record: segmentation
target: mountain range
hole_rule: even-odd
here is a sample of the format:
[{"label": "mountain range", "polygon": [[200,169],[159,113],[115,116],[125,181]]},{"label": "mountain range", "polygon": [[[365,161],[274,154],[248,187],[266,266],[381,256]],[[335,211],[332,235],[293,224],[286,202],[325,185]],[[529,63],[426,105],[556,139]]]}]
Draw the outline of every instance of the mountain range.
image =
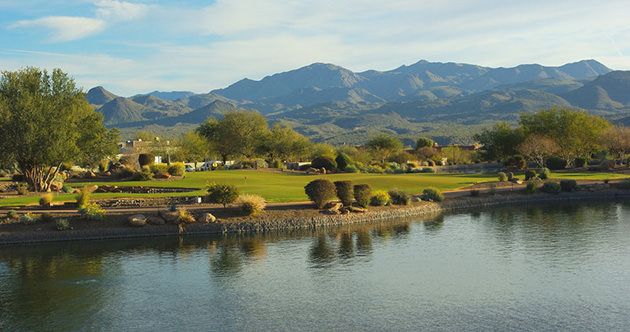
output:
[{"label": "mountain range", "polygon": [[419,136],[432,137],[441,144],[470,142],[472,134],[500,120],[515,122],[520,112],[532,112],[553,106],[581,108],[613,120],[626,121],[630,118],[630,72],[613,71],[595,60],[585,60],[556,67],[548,67],[535,64],[521,65],[511,68],[493,68],[457,63],[436,63],[423,60],[409,66],[404,66],[388,71],[371,70],[357,73],[333,64],[316,63],[297,69],[268,76],[260,80],[243,79],[227,87],[202,94],[187,92],[153,92],[126,98],[114,95],[101,87],[90,88],[86,98],[104,117],[104,123],[110,127],[118,127],[125,136],[132,136],[135,131],[143,130],[174,134],[195,128],[210,116],[217,118],[234,109],[250,109],[259,111],[272,123],[281,123],[289,125],[313,140],[341,144],[359,144],[381,131],[397,135],[410,144]]}]

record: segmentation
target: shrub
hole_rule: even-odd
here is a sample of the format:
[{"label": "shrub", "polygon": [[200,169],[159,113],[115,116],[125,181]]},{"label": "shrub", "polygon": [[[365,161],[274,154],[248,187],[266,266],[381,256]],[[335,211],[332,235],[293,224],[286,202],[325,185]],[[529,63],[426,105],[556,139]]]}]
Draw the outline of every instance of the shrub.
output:
[{"label": "shrub", "polygon": [[497,173],[498,179],[500,182],[504,182],[508,180],[507,174],[504,172],[499,172]]},{"label": "shrub", "polygon": [[335,159],[336,164],[336,168],[343,170],[344,170],[349,166],[353,164],[352,160],[348,155],[343,152],[339,152],[339,153]]},{"label": "shrub", "polygon": [[329,200],[335,196],[336,192],[336,188],[334,184],[330,181],[326,179],[318,179],[312,181],[305,186],[305,192],[311,201],[313,201],[317,208],[321,209]]},{"label": "shrub", "polygon": [[505,165],[508,166],[516,167],[518,169],[524,169],[527,167],[527,163],[525,159],[522,155],[513,155],[505,161]]},{"label": "shrub", "polygon": [[108,159],[104,159],[104,160],[99,161],[98,166],[99,172],[103,173],[108,171],[109,169],[110,162]]},{"label": "shrub", "polygon": [[341,201],[344,206],[351,206],[354,199],[352,181],[336,181],[334,183],[336,190],[336,195]]},{"label": "shrub", "polygon": [[552,157],[546,160],[546,164],[549,169],[558,170],[565,169],[567,163],[564,159],[556,157]]},{"label": "shrub", "polygon": [[383,190],[378,190],[373,192],[370,201],[371,205],[378,206],[383,206],[388,204],[390,199],[389,193]]},{"label": "shrub", "polygon": [[182,208],[177,210],[178,214],[178,222],[181,223],[191,223],[195,222],[195,219],[193,215],[189,213],[186,209]]},{"label": "shrub", "polygon": [[514,178],[514,176],[513,172],[508,172],[506,173],[507,177],[507,180],[510,181]]},{"label": "shrub", "polygon": [[470,191],[470,196],[474,197],[478,197],[480,196],[480,192],[481,191],[477,190],[474,189]]},{"label": "shrub", "polygon": [[328,171],[329,170],[334,170],[338,167],[336,161],[331,158],[327,156],[321,156],[312,160],[311,165],[311,167],[319,169],[324,168]]},{"label": "shrub", "polygon": [[586,159],[584,158],[576,158],[575,157],[574,162],[575,167],[585,167],[587,163]]},{"label": "shrub", "polygon": [[45,193],[40,197],[39,204],[40,206],[47,207],[51,206],[53,199],[53,195],[50,193]]},{"label": "shrub", "polygon": [[531,194],[535,193],[538,189],[539,185],[539,180],[538,182],[537,178],[533,178],[533,179],[527,182],[525,189],[526,193]]},{"label": "shrub", "polygon": [[547,168],[543,168],[539,171],[538,176],[541,180],[546,180],[550,178],[551,173],[549,169]]},{"label": "shrub", "polygon": [[233,203],[239,195],[238,189],[232,185],[219,184],[213,183],[208,186],[207,191],[207,198],[210,203],[222,204],[225,209],[229,203],[230,204]]},{"label": "shrub", "polygon": [[147,168],[143,168],[143,170],[135,173],[131,178],[132,181],[148,181],[153,179],[153,173]]},{"label": "shrub", "polygon": [[388,194],[390,198],[390,202],[395,205],[408,205],[410,201],[410,199],[409,195],[405,192],[401,190],[395,189],[388,191]]},{"label": "shrub", "polygon": [[22,183],[18,183],[17,188],[17,194],[20,195],[27,195],[28,193],[28,186],[26,183],[20,182]]},{"label": "shrub", "polygon": [[273,168],[283,168],[284,166],[284,165],[281,160],[276,159],[272,161],[271,166]]},{"label": "shrub", "polygon": [[6,177],[8,174],[6,170],[2,169],[0,169],[0,177]]},{"label": "shrub", "polygon": [[100,205],[96,203],[89,203],[84,207],[77,212],[87,219],[92,220],[103,220],[106,214],[106,210],[102,209]]},{"label": "shrub", "polygon": [[168,172],[169,167],[167,164],[163,163],[154,163],[149,166],[151,172],[155,174]]},{"label": "shrub", "polygon": [[565,192],[569,192],[578,191],[579,189],[579,187],[577,181],[572,179],[564,179],[566,180],[561,180],[560,183],[561,190]]},{"label": "shrub", "polygon": [[19,221],[24,224],[33,224],[36,220],[31,213],[27,213],[21,216],[20,215]]},{"label": "shrub", "polygon": [[49,213],[43,213],[39,215],[39,221],[47,223],[51,223],[55,221],[55,219],[53,215]]},{"label": "shrub", "polygon": [[7,214],[7,218],[14,220],[19,219],[20,216],[19,215],[15,210],[10,210]]},{"label": "shrub", "polygon": [[141,168],[145,166],[148,166],[155,162],[155,157],[153,154],[149,153],[141,153],[138,157],[138,162]]},{"label": "shrub", "polygon": [[83,187],[75,196],[76,200],[78,209],[82,209],[86,207],[88,205],[89,201],[92,191],[86,186],[87,187]]},{"label": "shrub", "polygon": [[356,166],[352,165],[348,166],[343,169],[345,172],[352,173],[358,173],[360,172],[358,168]]},{"label": "shrub", "polygon": [[425,167],[427,168],[423,168],[420,172],[421,173],[436,173],[435,169],[430,167]]},{"label": "shrub", "polygon": [[60,231],[69,230],[73,229],[72,228],[69,221],[66,219],[60,219],[56,221],[56,229]]},{"label": "shrub", "polygon": [[168,168],[168,173],[172,175],[173,176],[183,176],[185,173],[185,167],[184,163],[180,162],[175,162],[177,163],[172,163]]},{"label": "shrub", "polygon": [[130,178],[130,177],[134,176],[135,172],[134,170],[126,166],[124,166],[115,170],[113,174],[114,174],[115,177],[122,179]]},{"label": "shrub", "polygon": [[366,184],[359,184],[353,186],[354,196],[358,205],[365,208],[369,205],[372,190],[370,185]]},{"label": "shrub", "polygon": [[70,186],[68,185],[64,185],[61,190],[62,192],[67,193],[71,193],[75,190]]},{"label": "shrub", "polygon": [[26,180],[23,174],[19,174],[13,174],[12,177],[11,176],[13,182],[22,182],[26,181]]},{"label": "shrub", "polygon": [[562,189],[561,188],[560,184],[557,183],[552,181],[546,181],[541,188],[541,191],[551,194],[556,194],[560,193]]},{"label": "shrub", "polygon": [[525,171],[525,181],[528,181],[533,178],[536,177],[536,172],[533,170],[528,169],[528,170]]},{"label": "shrub", "polygon": [[444,200],[444,197],[440,190],[436,188],[427,188],[423,190],[423,197],[422,195],[423,200],[431,201],[436,202],[440,202]]},{"label": "shrub", "polygon": [[263,197],[256,195],[245,194],[238,197],[236,203],[240,208],[242,212],[246,215],[253,215],[257,214],[261,212],[265,209],[266,205],[265,199]]}]

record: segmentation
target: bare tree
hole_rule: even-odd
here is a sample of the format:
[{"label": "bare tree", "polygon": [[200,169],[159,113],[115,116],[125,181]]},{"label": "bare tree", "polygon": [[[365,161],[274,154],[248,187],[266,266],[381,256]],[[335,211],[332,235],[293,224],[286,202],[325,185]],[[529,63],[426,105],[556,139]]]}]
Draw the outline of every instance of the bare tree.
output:
[{"label": "bare tree", "polygon": [[558,152],[560,148],[550,137],[544,136],[534,134],[527,137],[524,142],[519,145],[518,149],[524,157],[536,163],[538,167],[544,167],[544,163],[545,159],[553,155]]},{"label": "bare tree", "polygon": [[630,151],[630,128],[622,126],[620,127],[613,127],[608,129],[602,133],[601,144],[616,158],[622,158],[625,156],[626,152]]}]

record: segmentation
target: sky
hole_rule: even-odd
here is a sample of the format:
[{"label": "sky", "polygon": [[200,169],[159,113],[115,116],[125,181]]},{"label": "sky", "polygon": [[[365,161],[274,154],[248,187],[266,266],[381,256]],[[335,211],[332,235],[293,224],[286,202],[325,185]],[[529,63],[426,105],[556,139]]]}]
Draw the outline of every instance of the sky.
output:
[{"label": "sky", "polygon": [[244,78],[258,80],[275,73],[288,71],[317,62],[335,64],[356,72],[373,69],[384,71],[420,61],[468,63],[491,67],[506,67],[534,63],[553,66],[592,58],[615,70],[630,70],[630,0],[607,0],[591,1],[580,0],[526,1],[486,0],[219,0],[211,1],[115,0],[0,0],[0,70],[12,71],[29,66],[51,69],[60,68],[73,77],[79,86],[86,90],[99,85],[118,95],[127,96],[154,91],[190,91],[201,93],[224,87]]}]

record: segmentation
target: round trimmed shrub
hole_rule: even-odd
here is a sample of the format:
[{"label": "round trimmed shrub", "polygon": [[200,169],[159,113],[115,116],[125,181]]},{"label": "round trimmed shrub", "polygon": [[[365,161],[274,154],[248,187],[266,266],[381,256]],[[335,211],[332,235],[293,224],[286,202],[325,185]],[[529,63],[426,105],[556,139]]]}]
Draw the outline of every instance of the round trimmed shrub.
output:
[{"label": "round trimmed shrub", "polygon": [[405,192],[401,190],[396,189],[392,189],[388,193],[390,197],[390,202],[395,205],[408,205],[410,201],[410,199],[409,195]]},{"label": "round trimmed shrub", "polygon": [[383,190],[377,190],[372,193],[372,196],[370,200],[371,205],[378,206],[383,206],[388,204],[390,200],[389,193]]},{"label": "round trimmed shrub", "polygon": [[572,192],[577,191],[579,190],[579,186],[576,180],[570,179],[565,179],[560,181],[560,186],[562,191],[567,192]]},{"label": "round trimmed shrub", "polygon": [[533,170],[526,170],[525,173],[525,181],[528,181],[533,178],[536,177],[536,172]]},{"label": "round trimmed shrub", "polygon": [[150,167],[150,171],[155,174],[168,172],[169,167],[167,164],[163,163],[154,163],[149,166]]},{"label": "round trimmed shrub", "polygon": [[562,190],[560,184],[559,184],[556,182],[550,181],[546,181],[541,188],[541,191],[546,193],[553,194],[557,194],[561,192]]},{"label": "round trimmed shrub", "polygon": [[153,154],[149,153],[143,153],[138,156],[138,162],[141,168],[145,166],[151,165],[155,161],[155,157]]},{"label": "round trimmed shrub", "polygon": [[339,198],[344,206],[351,206],[354,199],[352,181],[336,181],[334,183],[336,190],[337,197]]},{"label": "round trimmed shrub", "polygon": [[185,167],[184,163],[180,162],[174,162],[176,163],[172,163],[168,168],[168,173],[173,176],[183,176],[185,173]]},{"label": "round trimmed shrub", "polygon": [[564,159],[556,157],[552,157],[546,160],[546,164],[549,169],[558,170],[565,169],[567,163]]},{"label": "round trimmed shrub", "polygon": [[39,201],[39,205],[42,206],[46,207],[50,207],[52,203],[53,199],[53,195],[51,193],[47,193],[42,195]]},{"label": "round trimmed shrub", "polygon": [[319,169],[324,168],[328,171],[329,170],[334,170],[338,167],[336,161],[331,158],[327,156],[321,156],[312,160],[311,165],[311,167]]},{"label": "round trimmed shrub", "polygon": [[335,196],[336,192],[336,188],[334,184],[330,181],[326,179],[319,179],[309,182],[304,188],[306,193],[309,198],[315,205],[319,209],[323,208],[326,203]]},{"label": "round trimmed shrub", "polygon": [[546,180],[550,178],[551,174],[550,170],[547,168],[543,168],[539,171],[538,176],[541,180]]},{"label": "round trimmed shrub", "polygon": [[424,200],[436,202],[440,202],[444,200],[444,197],[440,190],[436,188],[427,188],[423,190],[423,194],[422,199]]},{"label": "round trimmed shrub", "polygon": [[497,173],[498,179],[501,182],[506,182],[508,179],[507,174],[504,172],[499,172]]},{"label": "round trimmed shrub", "polygon": [[585,167],[587,164],[587,160],[584,158],[576,158],[575,157],[574,162],[575,167]]},{"label": "round trimmed shrub", "polygon": [[365,208],[369,205],[371,196],[372,190],[371,186],[368,184],[359,184],[353,186],[354,196],[358,205]]}]

